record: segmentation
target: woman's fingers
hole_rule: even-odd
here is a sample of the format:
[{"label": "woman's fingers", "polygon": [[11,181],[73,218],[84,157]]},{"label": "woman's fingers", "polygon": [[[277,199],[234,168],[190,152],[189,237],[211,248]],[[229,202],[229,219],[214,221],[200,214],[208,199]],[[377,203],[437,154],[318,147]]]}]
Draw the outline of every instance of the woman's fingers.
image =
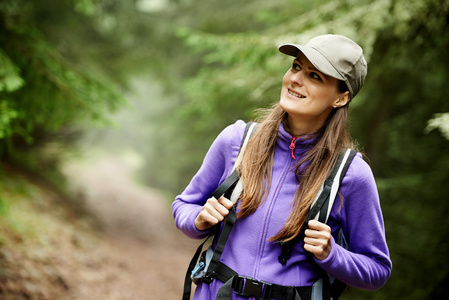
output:
[{"label": "woman's fingers", "polygon": [[212,227],[224,220],[225,217],[229,214],[229,210],[233,207],[233,203],[227,198],[221,197],[217,200],[216,198],[212,197],[207,200],[206,204],[205,204],[195,220],[195,225],[198,230],[204,230]]},{"label": "woman's fingers", "polygon": [[329,226],[325,224],[315,220],[311,220],[308,224],[310,229],[305,230],[304,247],[305,250],[310,252],[315,255],[316,258],[322,260],[326,259],[329,255],[332,247],[331,242],[331,230]]},{"label": "woman's fingers", "polygon": [[[233,207],[234,203],[228,199],[222,196],[218,200],[219,203],[225,207],[228,211],[229,213],[229,210]],[[215,199],[214,197],[213,199]]]},{"label": "woman's fingers", "polygon": [[203,208],[209,215],[213,217],[219,221],[222,221],[224,218],[229,212],[229,210],[222,204],[223,200],[218,200],[214,198],[210,198],[206,203]]},{"label": "woman's fingers", "polygon": [[310,220],[308,223],[308,225],[309,229],[321,231],[323,231],[325,230],[330,232],[330,228],[327,224],[319,222],[320,221],[314,220]]}]

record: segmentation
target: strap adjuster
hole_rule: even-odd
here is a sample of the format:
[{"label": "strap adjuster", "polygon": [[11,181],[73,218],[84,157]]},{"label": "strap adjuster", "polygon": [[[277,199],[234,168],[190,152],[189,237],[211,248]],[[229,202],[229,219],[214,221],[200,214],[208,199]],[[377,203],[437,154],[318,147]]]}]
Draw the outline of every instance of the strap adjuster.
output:
[{"label": "strap adjuster", "polygon": [[211,271],[213,272],[209,272],[204,275],[201,279],[202,282],[209,284],[217,277],[217,275],[215,271]]},{"label": "strap adjuster", "polygon": [[261,300],[267,300],[271,299],[272,288],[272,284],[264,281],[258,281],[253,278],[244,276],[235,276],[232,283],[232,287],[235,293],[247,297],[254,297]]}]

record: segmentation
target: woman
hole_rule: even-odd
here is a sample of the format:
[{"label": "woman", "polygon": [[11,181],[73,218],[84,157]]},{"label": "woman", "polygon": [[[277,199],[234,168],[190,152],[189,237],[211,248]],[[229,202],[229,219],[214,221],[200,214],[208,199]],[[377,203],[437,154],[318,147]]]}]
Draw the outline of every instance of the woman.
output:
[{"label": "woman", "polygon": [[[327,273],[344,283],[358,288],[374,290],[383,286],[388,278],[392,267],[385,238],[383,220],[376,185],[370,168],[359,153],[353,160],[340,186],[338,199],[334,202],[327,224],[312,220],[305,224],[305,219],[310,206],[338,156],[344,149],[353,147],[348,131],[348,105],[364,84],[367,68],[362,49],[350,39],[337,35],[323,35],[312,39],[305,45],[284,44],[279,47],[280,52],[294,57],[292,65],[283,78],[280,101],[265,116],[247,145],[240,169],[244,188],[237,207],[237,219],[221,257],[222,262],[243,277],[249,277],[265,286],[271,284],[293,287],[310,287]],[[182,194],[177,197],[172,206],[176,226],[189,237],[198,239],[206,237],[228,214],[233,205],[230,200],[222,197],[218,200],[209,196],[231,171],[238,153],[245,126],[244,121],[238,121],[222,131],[211,146],[200,169]],[[215,299],[219,289],[224,284],[219,279],[208,283],[199,283],[193,299]],[[290,256],[284,264],[278,260],[283,243],[295,240]],[[349,245],[348,251],[335,242],[341,229]],[[232,299],[249,299],[248,295],[243,296],[233,292]],[[310,299],[310,291],[302,294],[301,299]],[[290,299],[299,299],[296,294]]]}]

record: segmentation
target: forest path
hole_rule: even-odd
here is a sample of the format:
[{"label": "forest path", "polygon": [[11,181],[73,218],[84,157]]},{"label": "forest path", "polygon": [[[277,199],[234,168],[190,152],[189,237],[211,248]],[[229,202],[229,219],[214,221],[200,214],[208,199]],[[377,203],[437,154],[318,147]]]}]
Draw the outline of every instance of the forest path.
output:
[{"label": "forest path", "polygon": [[[96,219],[102,229],[109,245],[108,252],[108,260],[118,267],[102,271],[109,272],[114,280],[106,280],[101,283],[101,289],[96,282],[89,282],[80,278],[75,299],[181,299],[182,289],[186,268],[199,242],[187,238],[175,227],[169,204],[158,191],[138,185],[133,179],[134,170],[125,159],[111,156],[104,156],[100,159],[96,159],[85,163],[69,164],[65,167],[65,172],[73,188],[85,201],[86,208]],[[111,274],[119,271],[119,276]]]}]

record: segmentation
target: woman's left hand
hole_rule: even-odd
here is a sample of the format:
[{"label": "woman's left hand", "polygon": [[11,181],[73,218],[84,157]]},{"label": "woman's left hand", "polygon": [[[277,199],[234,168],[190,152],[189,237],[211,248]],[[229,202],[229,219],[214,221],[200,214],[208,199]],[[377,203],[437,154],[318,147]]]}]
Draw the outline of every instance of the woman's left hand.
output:
[{"label": "woman's left hand", "polygon": [[322,260],[326,259],[329,255],[332,247],[331,236],[331,228],[327,225],[318,221],[314,220],[310,220],[308,224],[309,228],[305,230],[304,247],[305,250],[313,254],[317,259]]}]

